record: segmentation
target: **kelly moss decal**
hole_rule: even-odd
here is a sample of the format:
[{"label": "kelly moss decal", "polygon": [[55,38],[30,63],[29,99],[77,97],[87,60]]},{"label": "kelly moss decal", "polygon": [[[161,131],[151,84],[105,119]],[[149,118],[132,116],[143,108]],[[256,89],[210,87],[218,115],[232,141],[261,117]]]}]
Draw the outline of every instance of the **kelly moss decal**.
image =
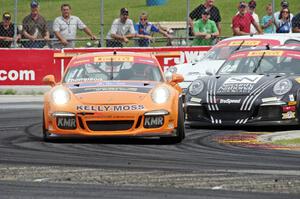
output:
[{"label": "kelly moss decal", "polygon": [[282,56],[284,52],[285,51],[277,50],[268,50],[264,51],[250,51],[248,54],[249,57],[256,56],[263,56],[261,55],[268,56]]},{"label": "kelly moss decal", "polygon": [[100,57],[95,57],[94,60],[94,62],[108,62],[112,61],[117,62],[132,62],[134,61],[134,57],[130,56],[98,56]]}]

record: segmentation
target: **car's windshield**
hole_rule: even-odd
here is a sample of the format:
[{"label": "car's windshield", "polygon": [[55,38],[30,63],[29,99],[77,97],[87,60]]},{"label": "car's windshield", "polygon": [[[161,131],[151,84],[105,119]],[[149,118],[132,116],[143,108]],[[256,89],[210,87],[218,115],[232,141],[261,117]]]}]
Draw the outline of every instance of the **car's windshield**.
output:
[{"label": "car's windshield", "polygon": [[243,74],[247,73],[264,74],[300,74],[300,57],[294,56],[290,56],[286,54],[282,55],[283,51],[257,51],[251,52],[244,53],[239,53],[230,57],[222,66],[216,74]]},{"label": "car's windshield", "polygon": [[[225,60],[239,47],[237,46],[224,46],[220,47],[216,46],[214,47],[208,51],[206,55],[205,55],[203,59],[208,60]],[[239,49],[249,48],[249,46],[240,46]]]},{"label": "car's windshield", "polygon": [[159,66],[148,64],[143,63],[125,62],[119,62],[121,61],[116,62],[112,61],[113,62],[102,62],[86,63],[81,65],[69,67],[64,77],[64,82],[68,83],[79,82],[101,81],[112,80],[134,80],[155,81],[161,81],[163,80],[161,72],[159,69]]}]

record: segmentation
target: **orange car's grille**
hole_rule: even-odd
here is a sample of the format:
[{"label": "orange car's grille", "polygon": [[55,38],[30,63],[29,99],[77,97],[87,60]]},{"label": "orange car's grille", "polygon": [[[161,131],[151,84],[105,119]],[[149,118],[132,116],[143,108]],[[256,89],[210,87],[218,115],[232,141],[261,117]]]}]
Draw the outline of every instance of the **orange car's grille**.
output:
[{"label": "orange car's grille", "polygon": [[86,123],[89,129],[93,131],[114,131],[127,130],[133,127],[134,121],[132,120],[123,120],[121,121],[87,121]]}]

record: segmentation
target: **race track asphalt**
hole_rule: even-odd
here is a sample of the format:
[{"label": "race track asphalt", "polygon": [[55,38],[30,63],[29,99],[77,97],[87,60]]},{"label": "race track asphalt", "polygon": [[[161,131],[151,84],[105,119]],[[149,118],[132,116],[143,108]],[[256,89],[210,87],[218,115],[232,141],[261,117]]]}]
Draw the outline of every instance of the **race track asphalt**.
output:
[{"label": "race track asphalt", "polygon": [[154,139],[69,139],[47,144],[41,140],[42,102],[16,102],[14,103],[0,103],[0,198],[300,198],[300,152],[295,151],[263,149],[217,142],[215,138],[229,134],[237,134],[248,130],[230,129],[187,129],[187,137],[181,144],[173,145],[165,145]]}]

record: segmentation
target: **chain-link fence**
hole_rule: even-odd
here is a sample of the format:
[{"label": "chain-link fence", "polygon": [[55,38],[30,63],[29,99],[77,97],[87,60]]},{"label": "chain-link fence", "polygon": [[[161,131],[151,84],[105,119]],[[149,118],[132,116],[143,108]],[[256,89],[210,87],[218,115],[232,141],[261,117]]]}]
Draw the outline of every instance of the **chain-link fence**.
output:
[{"label": "chain-link fence", "polygon": [[[243,3],[238,0],[141,0],[92,0],[86,1],[72,0],[0,0],[2,19],[0,27],[0,47],[21,47],[38,48],[45,47],[56,48],[79,47],[142,47],[204,45],[213,45],[221,38],[228,37],[234,35],[264,33],[291,32],[294,26],[295,31],[299,30],[300,16],[295,14],[300,12],[299,0],[268,0],[252,1],[248,0]],[[292,14],[294,14],[294,19],[292,24]]]}]

